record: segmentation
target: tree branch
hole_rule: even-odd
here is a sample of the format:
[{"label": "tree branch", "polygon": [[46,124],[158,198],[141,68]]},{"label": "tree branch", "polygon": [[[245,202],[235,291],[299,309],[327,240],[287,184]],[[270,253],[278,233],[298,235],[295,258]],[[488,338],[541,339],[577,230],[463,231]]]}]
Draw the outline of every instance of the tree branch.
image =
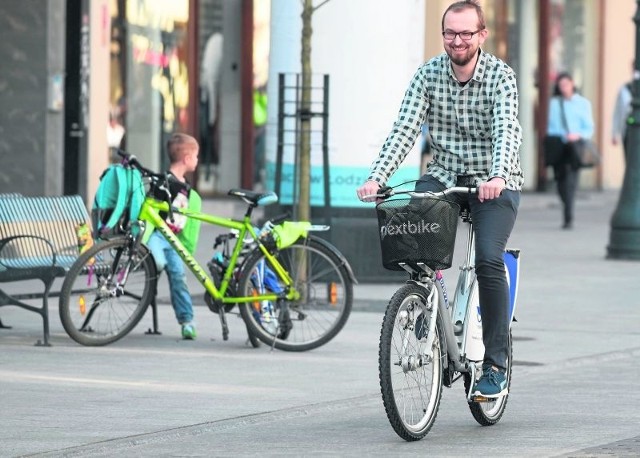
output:
[{"label": "tree branch", "polygon": [[331,0],[324,0],[324,1],[312,9],[312,13],[314,12],[324,5],[330,1]]}]

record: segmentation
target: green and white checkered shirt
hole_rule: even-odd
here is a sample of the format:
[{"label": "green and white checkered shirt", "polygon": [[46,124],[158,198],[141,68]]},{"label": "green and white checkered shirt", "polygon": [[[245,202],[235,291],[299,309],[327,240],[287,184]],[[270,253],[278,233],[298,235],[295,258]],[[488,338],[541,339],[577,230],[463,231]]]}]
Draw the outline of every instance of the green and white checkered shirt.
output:
[{"label": "green and white checkered shirt", "polygon": [[424,122],[428,124],[432,147],[433,159],[428,165],[426,173],[436,178],[448,187],[456,186],[457,176],[470,176],[472,183],[477,184],[494,177],[505,178],[507,189],[520,191],[524,181],[519,158],[519,150],[522,140],[522,133],[518,118],[518,92],[515,74],[509,66],[493,55],[481,51],[472,79],[463,85],[458,82],[451,68],[449,57],[444,53],[431,59],[419,67],[406,92],[396,121],[378,157],[372,164],[369,179],[385,184],[399,166],[413,146]]}]

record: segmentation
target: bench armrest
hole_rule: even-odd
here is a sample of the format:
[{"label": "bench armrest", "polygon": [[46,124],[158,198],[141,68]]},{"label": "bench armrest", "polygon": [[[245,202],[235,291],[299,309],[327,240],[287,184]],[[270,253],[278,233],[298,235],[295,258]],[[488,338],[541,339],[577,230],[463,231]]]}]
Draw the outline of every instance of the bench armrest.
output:
[{"label": "bench armrest", "polygon": [[[12,243],[20,239],[32,239],[36,241],[35,243],[41,243],[45,245],[50,253],[51,267],[56,266],[56,254],[53,244],[45,238],[34,235],[16,235],[0,240],[0,264],[7,269],[18,268],[27,268],[34,267],[33,261],[30,262],[28,257],[23,254],[25,250],[34,252],[35,257],[43,259],[47,257],[46,250],[41,249],[35,250],[28,250],[27,246],[20,247],[16,247],[12,250]],[[39,266],[49,266],[47,261],[47,265],[40,263]],[[8,252],[4,253],[5,249]]]}]

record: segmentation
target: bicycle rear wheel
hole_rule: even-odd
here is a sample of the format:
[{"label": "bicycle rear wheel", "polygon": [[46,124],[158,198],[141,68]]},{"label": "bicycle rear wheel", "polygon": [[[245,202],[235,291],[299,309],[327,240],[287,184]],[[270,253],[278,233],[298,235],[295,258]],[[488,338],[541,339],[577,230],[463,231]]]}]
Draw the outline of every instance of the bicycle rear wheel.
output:
[{"label": "bicycle rear wheel", "polygon": [[383,402],[390,424],[398,435],[408,441],[419,440],[427,434],[435,421],[438,411],[442,394],[443,360],[443,349],[441,315],[437,315],[434,340],[430,349],[426,347],[431,313],[427,308],[428,291],[423,287],[409,283],[400,288],[390,300],[383,320],[379,348],[379,376]]},{"label": "bicycle rear wheel", "polygon": [[[300,300],[288,302],[284,300],[275,302],[263,301],[239,304],[240,310],[249,332],[265,343],[281,350],[294,351],[307,351],[318,347],[330,341],[344,326],[351,312],[353,296],[353,285],[348,273],[338,256],[327,246],[327,242],[312,236],[300,239],[292,245],[277,251],[274,255],[291,276],[295,288],[301,295]],[[273,272],[261,251],[257,248],[249,256],[243,265],[238,287],[239,296],[249,297],[268,291],[278,293],[283,291],[282,283]]]},{"label": "bicycle rear wheel", "polygon": [[157,276],[155,263],[149,251],[144,245],[140,245],[134,253],[130,239],[122,237],[98,243],[78,257],[66,276],[62,286],[59,307],[60,319],[65,330],[72,339],[80,344],[88,346],[99,346],[112,343],[126,335],[139,323],[156,292]]},{"label": "bicycle rear wheel", "polygon": [[[469,407],[474,419],[480,424],[484,426],[490,426],[496,424],[500,419],[505,411],[509,394],[488,402],[470,402]],[[509,337],[509,343],[507,365],[506,371],[508,387],[510,391],[511,382],[513,354],[512,345],[512,336],[510,330]],[[467,394],[471,383],[471,374],[464,374],[464,381],[465,391]]]}]

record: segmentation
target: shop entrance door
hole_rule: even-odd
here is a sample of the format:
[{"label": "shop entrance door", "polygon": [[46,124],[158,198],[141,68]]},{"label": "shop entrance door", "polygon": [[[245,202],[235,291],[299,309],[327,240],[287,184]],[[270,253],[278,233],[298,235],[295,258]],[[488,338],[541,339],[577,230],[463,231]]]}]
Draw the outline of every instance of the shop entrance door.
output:
[{"label": "shop entrance door", "polygon": [[89,13],[88,0],[67,0],[66,60],[64,140],[64,179],[63,188],[64,194],[81,194],[86,200],[87,178],[81,171],[86,171],[87,145],[88,140],[89,92]]}]

